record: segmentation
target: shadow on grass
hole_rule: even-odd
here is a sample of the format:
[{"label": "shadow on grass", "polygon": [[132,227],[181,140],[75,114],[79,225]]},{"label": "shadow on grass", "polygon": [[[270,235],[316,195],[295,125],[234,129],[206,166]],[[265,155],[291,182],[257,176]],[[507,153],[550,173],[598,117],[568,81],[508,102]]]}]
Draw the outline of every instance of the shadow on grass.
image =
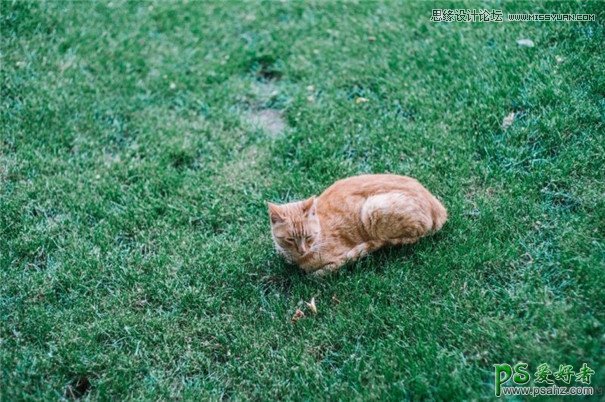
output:
[{"label": "shadow on grass", "polygon": [[439,232],[412,245],[387,247],[378,250],[359,260],[345,265],[338,272],[321,277],[306,273],[296,265],[288,263],[276,254],[266,262],[270,270],[257,281],[265,295],[276,293],[289,299],[297,286],[309,287],[318,291],[325,290],[325,286],[330,286],[351,280],[355,280],[370,275],[377,275],[382,276],[396,264],[402,265],[406,268],[419,263],[418,255],[427,253],[440,247],[448,233]]}]

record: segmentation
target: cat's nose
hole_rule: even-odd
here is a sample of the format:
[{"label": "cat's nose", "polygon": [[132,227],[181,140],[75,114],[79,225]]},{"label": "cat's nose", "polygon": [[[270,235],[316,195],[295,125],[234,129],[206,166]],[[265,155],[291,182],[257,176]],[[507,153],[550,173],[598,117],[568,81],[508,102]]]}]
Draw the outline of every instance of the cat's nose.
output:
[{"label": "cat's nose", "polygon": [[298,248],[299,248],[300,253],[302,254],[306,254],[308,250],[308,248],[305,243],[301,243]]}]

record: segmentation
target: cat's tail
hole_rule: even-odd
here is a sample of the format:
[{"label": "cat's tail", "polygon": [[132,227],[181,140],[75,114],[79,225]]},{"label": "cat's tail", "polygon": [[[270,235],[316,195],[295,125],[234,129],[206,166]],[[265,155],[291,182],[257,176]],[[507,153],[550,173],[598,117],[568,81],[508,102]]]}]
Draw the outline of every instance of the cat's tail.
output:
[{"label": "cat's tail", "polygon": [[431,203],[431,212],[433,224],[432,229],[433,232],[436,232],[440,230],[447,220],[448,216],[447,210],[443,205],[436,197],[432,196]]}]

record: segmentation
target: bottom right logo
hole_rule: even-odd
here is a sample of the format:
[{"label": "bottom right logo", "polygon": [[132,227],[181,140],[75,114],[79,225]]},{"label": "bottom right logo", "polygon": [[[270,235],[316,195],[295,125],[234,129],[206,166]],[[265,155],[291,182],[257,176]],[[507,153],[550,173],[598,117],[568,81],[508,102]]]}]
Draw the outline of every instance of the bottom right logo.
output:
[{"label": "bottom right logo", "polygon": [[575,372],[573,365],[560,364],[554,372],[546,362],[539,365],[533,375],[534,386],[529,386],[532,376],[527,363],[521,362],[512,365],[504,363],[494,365],[495,384],[494,389],[496,398],[505,395],[524,395],[531,396],[554,395],[560,396],[569,395],[587,395],[602,394],[603,390],[599,386],[595,391],[595,387],[591,386],[591,378],[596,372],[585,363]]}]

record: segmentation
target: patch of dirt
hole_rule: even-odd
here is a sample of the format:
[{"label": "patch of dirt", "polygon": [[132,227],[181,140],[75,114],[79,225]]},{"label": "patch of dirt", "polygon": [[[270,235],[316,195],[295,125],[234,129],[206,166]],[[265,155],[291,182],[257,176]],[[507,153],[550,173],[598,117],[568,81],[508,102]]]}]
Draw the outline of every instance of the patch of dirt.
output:
[{"label": "patch of dirt", "polygon": [[271,80],[272,81],[257,81],[252,84],[251,92],[258,104],[266,104],[270,102],[276,98],[280,94],[279,88],[275,81]]},{"label": "patch of dirt", "polygon": [[67,399],[74,400],[82,398],[91,388],[92,386],[87,376],[82,376],[82,377],[74,379],[67,387],[65,391],[65,398]]},{"label": "patch of dirt", "polygon": [[277,62],[276,58],[271,55],[262,55],[264,56],[257,57],[252,60],[250,64],[250,69],[259,79],[266,80],[277,80],[281,79],[283,74],[275,63]]},{"label": "patch of dirt", "polygon": [[287,125],[283,117],[282,112],[276,109],[262,109],[248,112],[246,118],[249,124],[256,128],[263,130],[272,137],[276,137],[282,134],[287,127]]}]

